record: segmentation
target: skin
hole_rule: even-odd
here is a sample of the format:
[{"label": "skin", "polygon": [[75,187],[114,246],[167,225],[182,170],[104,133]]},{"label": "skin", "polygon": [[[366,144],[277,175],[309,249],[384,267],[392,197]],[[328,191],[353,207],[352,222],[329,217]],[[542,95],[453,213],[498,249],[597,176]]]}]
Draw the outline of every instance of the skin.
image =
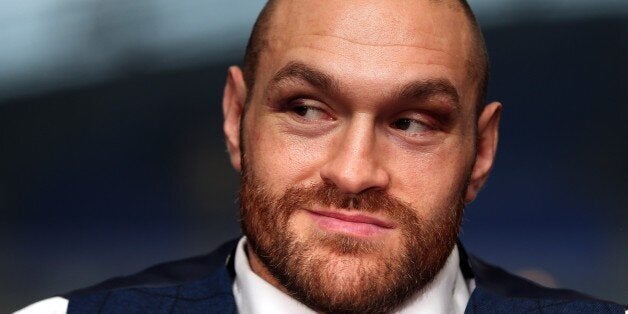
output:
[{"label": "skin", "polygon": [[[288,187],[330,183],[348,194],[358,194],[370,189],[383,190],[410,205],[422,220],[429,222],[446,210],[456,207],[461,197],[466,204],[474,199],[488,177],[496,151],[501,104],[496,102],[488,104],[476,115],[477,82],[470,73],[473,43],[469,23],[461,9],[455,6],[427,1],[365,1],[343,0],[325,2],[326,6],[316,1],[284,1],[276,8],[268,35],[268,43],[260,57],[254,91],[247,90],[240,69],[235,66],[229,68],[223,101],[224,129],[232,165],[239,172],[242,168],[242,150],[246,153],[248,166],[273,195],[281,195]],[[332,79],[334,88],[322,88],[294,75],[278,81],[276,74],[294,63]],[[433,91],[426,97],[399,97],[400,90],[425,81],[449,83],[457,95]],[[311,230],[319,227],[306,210],[340,210],[336,208],[308,208],[294,213],[289,222],[290,229],[300,237],[309,237]],[[382,241],[393,253],[401,235],[394,227],[379,231],[364,239]],[[249,262],[254,272],[280,289],[285,290],[250,249]],[[372,214],[376,219],[392,223],[384,211]]]}]

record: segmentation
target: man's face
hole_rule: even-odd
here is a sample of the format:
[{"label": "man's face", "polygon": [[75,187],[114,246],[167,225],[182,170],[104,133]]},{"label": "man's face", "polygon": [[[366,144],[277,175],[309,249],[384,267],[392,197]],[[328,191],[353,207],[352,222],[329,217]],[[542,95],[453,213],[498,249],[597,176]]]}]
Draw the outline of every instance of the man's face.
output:
[{"label": "man's face", "polygon": [[[316,309],[335,312],[391,309],[428,283],[443,265],[455,243],[463,205],[473,199],[486,176],[493,158],[498,108],[480,117],[478,134],[476,114],[477,83],[470,70],[472,40],[469,23],[461,8],[429,1],[343,1],[330,2],[284,1],[276,8],[267,37],[268,43],[260,57],[254,89],[243,120],[242,136],[235,131],[241,111],[231,108],[226,89],[225,128],[234,166],[242,170],[241,209],[243,229],[249,240],[250,264],[259,275]],[[241,76],[231,75],[231,101],[241,108],[244,97]],[[476,137],[483,138],[487,125],[495,123],[491,143],[479,142],[476,160]]]}]

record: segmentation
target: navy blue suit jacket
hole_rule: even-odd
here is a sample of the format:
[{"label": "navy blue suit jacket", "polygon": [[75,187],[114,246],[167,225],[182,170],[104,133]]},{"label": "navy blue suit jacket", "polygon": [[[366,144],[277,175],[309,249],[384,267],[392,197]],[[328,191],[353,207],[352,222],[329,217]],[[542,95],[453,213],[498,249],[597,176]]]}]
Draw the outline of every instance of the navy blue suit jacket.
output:
[{"label": "navy blue suit jacket", "polygon": [[[232,291],[234,274],[233,258],[237,240],[232,240],[209,254],[154,266],[134,275],[111,279],[92,287],[71,292],[63,296],[69,299],[68,313],[238,313]],[[502,269],[488,264],[466,253],[459,244],[462,274],[467,278],[475,278],[476,286],[467,305],[465,313],[624,313],[626,307],[615,303],[597,300],[582,294],[569,290],[547,288],[508,273]]]}]

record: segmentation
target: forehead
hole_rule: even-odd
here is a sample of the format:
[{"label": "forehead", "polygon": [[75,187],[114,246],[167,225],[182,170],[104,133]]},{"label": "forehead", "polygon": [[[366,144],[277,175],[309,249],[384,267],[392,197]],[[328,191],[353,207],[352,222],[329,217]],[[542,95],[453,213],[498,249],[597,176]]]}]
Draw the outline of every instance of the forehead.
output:
[{"label": "forehead", "polygon": [[467,83],[472,43],[469,21],[460,5],[426,0],[392,0],[382,1],[356,0],[298,1],[280,1],[274,11],[266,36],[267,43],[260,57],[259,74],[268,76],[285,64],[297,60],[323,67],[342,80],[344,75],[347,81],[358,81],[366,84],[370,82],[378,86],[386,80],[400,80],[427,73],[431,75],[437,74],[453,82],[460,88]]},{"label": "forehead", "polygon": [[298,0],[294,1],[280,1],[273,16],[270,37],[277,39],[305,34],[337,36],[343,38],[350,39],[362,44],[383,45],[420,45],[428,43],[434,45],[434,48],[443,48],[455,42],[462,43],[468,33],[467,28],[468,21],[461,6],[454,1],[412,0],[338,0],[316,1]]}]

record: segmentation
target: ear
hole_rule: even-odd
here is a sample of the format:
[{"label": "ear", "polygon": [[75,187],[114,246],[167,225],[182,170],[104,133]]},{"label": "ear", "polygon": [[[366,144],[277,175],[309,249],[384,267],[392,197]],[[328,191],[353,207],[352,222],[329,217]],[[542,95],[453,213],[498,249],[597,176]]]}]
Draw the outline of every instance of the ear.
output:
[{"label": "ear", "polygon": [[493,164],[497,147],[499,123],[501,114],[502,106],[500,102],[494,102],[487,105],[482,111],[478,120],[478,133],[476,159],[472,171],[469,184],[465,197],[465,203],[469,203],[474,200],[487,179]]},{"label": "ear", "polygon": [[232,165],[237,171],[241,171],[241,158],[240,125],[246,99],[246,88],[241,69],[236,66],[232,66],[228,69],[228,73],[223,96],[222,106],[224,118],[223,130],[225,135],[228,152],[230,156],[230,160]]}]

